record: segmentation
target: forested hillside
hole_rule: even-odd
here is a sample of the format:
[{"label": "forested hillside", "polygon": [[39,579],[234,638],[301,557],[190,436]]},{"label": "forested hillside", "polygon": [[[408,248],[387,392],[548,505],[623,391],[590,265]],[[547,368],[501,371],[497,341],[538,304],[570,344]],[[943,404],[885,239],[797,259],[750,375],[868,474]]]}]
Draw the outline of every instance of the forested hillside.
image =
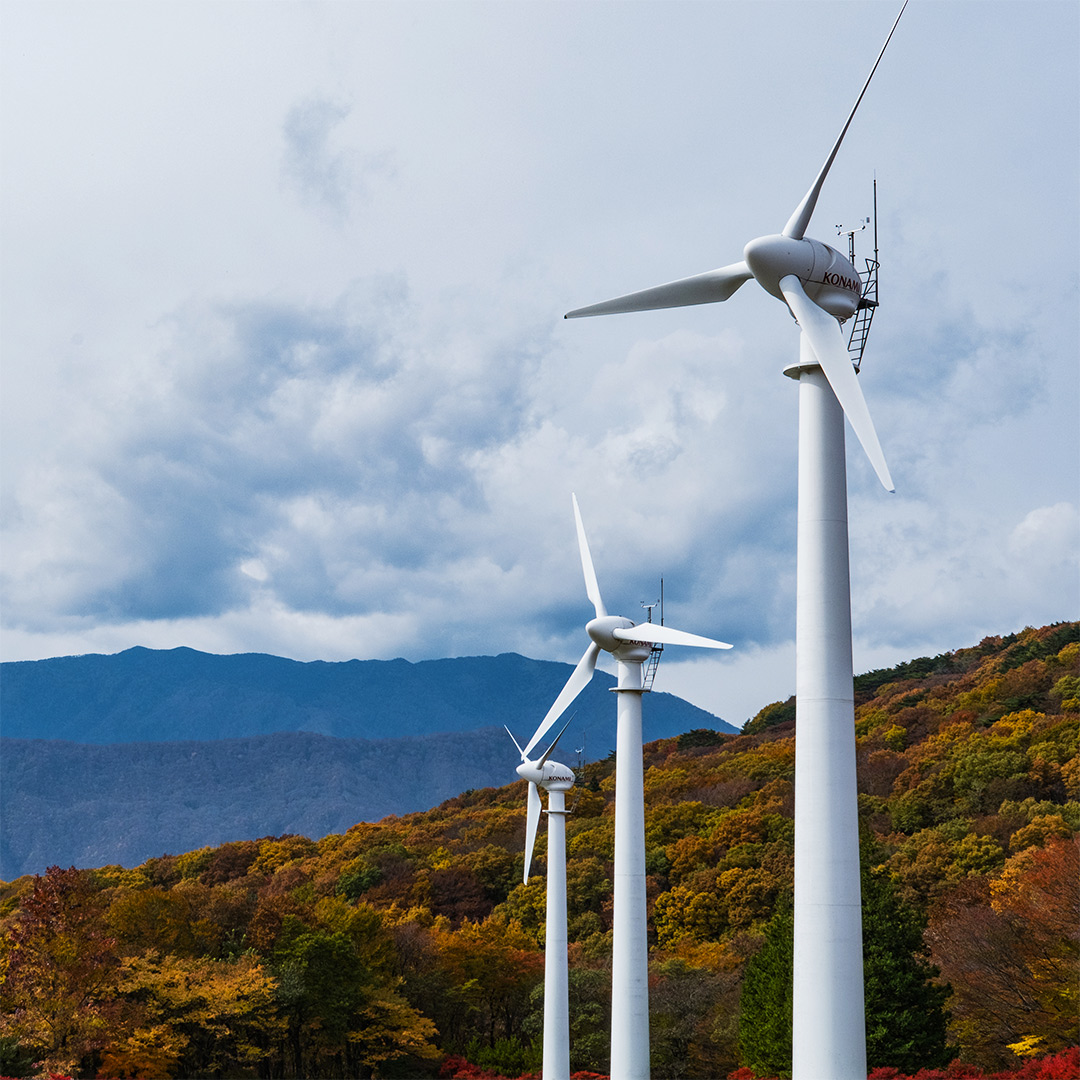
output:
[{"label": "forested hillside", "polygon": [[110,863],[133,866],[152,856],[275,833],[300,833],[315,837],[343,831],[360,820],[375,821],[388,814],[425,810],[471,786],[485,786],[513,779],[516,760],[512,745],[501,727],[475,731],[381,740],[342,739],[302,732],[200,742],[129,743],[101,746],[59,741],[3,739],[0,748],[0,814],[0,880],[45,870],[51,864],[92,867]]},{"label": "forested hillside", "polygon": [[[76,1076],[479,1076],[471,1063],[510,1078],[538,1070],[541,1025],[544,831],[530,884],[521,884],[525,784],[463,792],[432,811],[393,817],[314,840],[290,835],[233,843],[147,861],[135,869],[55,870],[2,887],[1,1073],[29,1075],[34,1060]],[[870,1066],[882,1080],[921,1069],[956,1077],[1008,1070],[1017,1077],[1075,1076],[1076,1044],[1080,799],[1080,623],[1024,631],[856,679]],[[794,730],[791,702],[764,708],[743,735],[701,729],[645,747],[651,962],[652,1075],[662,1078],[774,1075],[784,1072],[783,1024],[768,1024],[785,1003],[785,925],[791,897]],[[586,767],[567,828],[573,1068],[605,1073],[610,967],[614,761]]]}]

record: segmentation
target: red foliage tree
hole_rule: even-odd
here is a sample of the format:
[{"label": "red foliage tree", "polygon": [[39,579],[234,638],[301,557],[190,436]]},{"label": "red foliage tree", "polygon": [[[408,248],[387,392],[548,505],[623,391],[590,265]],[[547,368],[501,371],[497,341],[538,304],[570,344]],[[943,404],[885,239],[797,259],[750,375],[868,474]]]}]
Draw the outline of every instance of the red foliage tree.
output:
[{"label": "red foliage tree", "polygon": [[88,872],[52,866],[44,876],[35,877],[32,893],[23,899],[7,941],[7,963],[0,986],[0,1034],[15,1037],[41,1054],[42,1066],[53,1071],[74,1071],[87,1056],[103,1046],[121,1006],[116,996],[118,961],[116,941],[105,933],[105,905],[100,892],[92,884]]}]

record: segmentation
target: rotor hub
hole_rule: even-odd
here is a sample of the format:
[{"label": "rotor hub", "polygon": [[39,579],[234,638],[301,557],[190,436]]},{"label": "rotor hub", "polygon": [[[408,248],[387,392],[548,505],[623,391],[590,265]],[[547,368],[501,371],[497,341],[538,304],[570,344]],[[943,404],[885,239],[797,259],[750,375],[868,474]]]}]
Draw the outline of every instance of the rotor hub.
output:
[{"label": "rotor hub", "polygon": [[591,620],[586,626],[586,630],[590,638],[602,649],[610,653],[615,653],[627,643],[616,638],[612,632],[617,629],[627,630],[632,628],[635,624],[632,620],[624,617],[614,616],[604,616]]}]

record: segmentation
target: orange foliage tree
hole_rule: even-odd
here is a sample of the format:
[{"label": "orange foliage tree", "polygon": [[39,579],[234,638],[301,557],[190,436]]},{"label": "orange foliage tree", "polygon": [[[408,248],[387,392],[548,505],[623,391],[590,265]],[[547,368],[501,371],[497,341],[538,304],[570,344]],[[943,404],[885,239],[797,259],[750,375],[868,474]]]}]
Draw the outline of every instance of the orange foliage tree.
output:
[{"label": "orange foliage tree", "polygon": [[965,1057],[987,1066],[1004,1067],[1016,1061],[1016,1052],[1057,1052],[1075,1042],[1078,1007],[1076,974],[1080,948],[1080,851],[1076,840],[1053,839],[1046,848],[1029,848],[1009,860],[998,879],[970,879],[933,907],[928,935],[935,961],[953,987],[953,1026]]}]

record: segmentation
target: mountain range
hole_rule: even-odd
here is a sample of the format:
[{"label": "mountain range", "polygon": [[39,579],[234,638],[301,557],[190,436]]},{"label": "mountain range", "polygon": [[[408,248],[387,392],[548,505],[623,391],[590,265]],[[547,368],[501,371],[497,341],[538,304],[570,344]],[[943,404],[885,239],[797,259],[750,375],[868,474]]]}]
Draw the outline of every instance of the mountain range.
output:
[{"label": "mountain range", "polygon": [[[389,815],[427,809],[467,789],[500,785],[512,780],[517,755],[501,726],[527,737],[572,671],[569,664],[533,660],[516,654],[423,661],[300,662],[261,654],[213,655],[186,648],[154,650],[139,647],[113,655],[75,656],[0,664],[0,880],[42,871],[49,865],[135,865],[149,857],[235,840],[287,833],[321,836]],[[574,719],[562,743],[570,763],[582,747],[586,758],[605,757],[614,747],[613,678],[600,670],[575,703]],[[703,728],[734,733],[735,727],[671,694],[651,693],[645,711],[645,739],[655,739]]]}]

